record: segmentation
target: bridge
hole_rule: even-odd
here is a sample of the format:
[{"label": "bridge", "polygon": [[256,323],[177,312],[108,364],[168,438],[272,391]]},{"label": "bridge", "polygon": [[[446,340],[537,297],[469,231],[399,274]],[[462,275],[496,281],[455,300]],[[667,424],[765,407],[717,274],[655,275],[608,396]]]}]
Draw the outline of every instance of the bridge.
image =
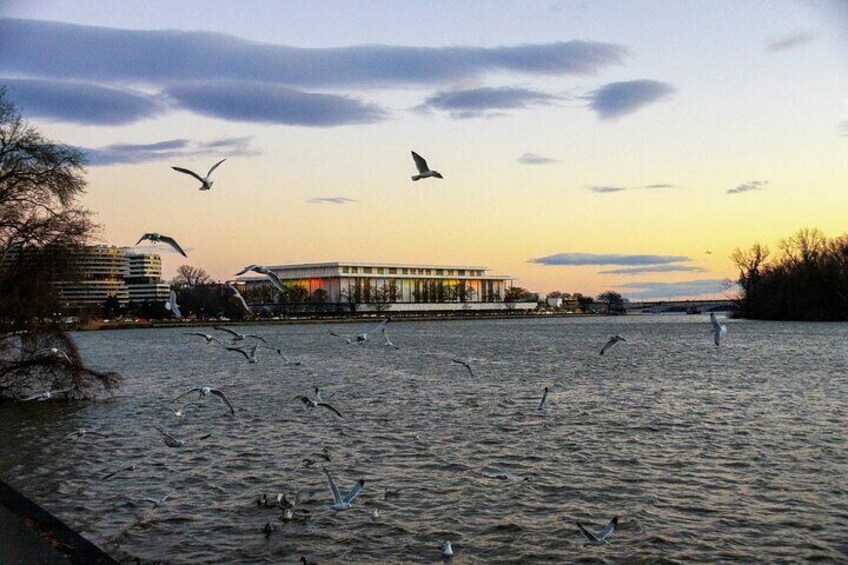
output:
[{"label": "bridge", "polygon": [[724,300],[688,300],[644,301],[631,301],[625,305],[628,312],[657,313],[691,313],[693,314],[726,311],[730,311],[736,309],[734,301],[726,299]]}]

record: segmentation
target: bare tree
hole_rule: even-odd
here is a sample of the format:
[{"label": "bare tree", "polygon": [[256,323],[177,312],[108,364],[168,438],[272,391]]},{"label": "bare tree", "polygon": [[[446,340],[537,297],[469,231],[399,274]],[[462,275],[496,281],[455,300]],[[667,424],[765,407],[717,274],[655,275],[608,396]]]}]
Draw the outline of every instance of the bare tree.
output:
[{"label": "bare tree", "polygon": [[84,156],[80,150],[48,140],[24,121],[17,109],[7,98],[5,88],[0,86],[0,398],[19,398],[43,387],[66,388],[73,386],[75,396],[89,396],[99,389],[112,390],[119,382],[117,374],[94,371],[84,367],[70,337],[55,325],[52,313],[58,311],[58,294],[54,282],[74,279],[76,251],[91,241],[96,228],[89,211],[76,206],[75,201],[85,190]]},{"label": "bare tree", "polygon": [[177,269],[177,273],[172,282],[173,284],[178,285],[192,287],[212,283],[212,278],[204,268],[187,265],[182,265]]}]

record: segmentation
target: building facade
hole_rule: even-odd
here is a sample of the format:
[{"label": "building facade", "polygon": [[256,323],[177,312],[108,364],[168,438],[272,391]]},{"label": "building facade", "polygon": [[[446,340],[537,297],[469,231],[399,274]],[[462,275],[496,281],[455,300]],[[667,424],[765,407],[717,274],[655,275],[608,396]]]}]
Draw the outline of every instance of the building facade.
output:
[{"label": "building facade", "polygon": [[69,281],[64,281],[57,283],[62,301],[68,305],[74,307],[94,305],[101,305],[110,297],[116,298],[121,305],[126,305],[129,299],[129,292],[124,280],[129,273],[129,261],[125,253],[119,248],[112,246],[101,245],[87,247],[78,252],[76,259],[76,263],[80,276],[79,280]]},{"label": "building facade", "polygon": [[[334,304],[357,304],[366,309],[388,305],[391,310],[412,310],[503,309],[505,293],[511,280],[508,276],[487,274],[487,268],[478,266],[456,265],[417,265],[384,263],[331,262],[268,266],[287,288],[300,287],[302,297],[308,297],[310,301]],[[265,276],[243,278],[247,288],[271,284]]]},{"label": "building facade", "polygon": [[128,273],[125,280],[128,291],[129,301],[133,302],[154,301],[163,301],[168,299],[170,290],[170,284],[161,281],[162,268],[161,257],[157,254],[136,252],[131,248],[123,248],[128,260]]}]

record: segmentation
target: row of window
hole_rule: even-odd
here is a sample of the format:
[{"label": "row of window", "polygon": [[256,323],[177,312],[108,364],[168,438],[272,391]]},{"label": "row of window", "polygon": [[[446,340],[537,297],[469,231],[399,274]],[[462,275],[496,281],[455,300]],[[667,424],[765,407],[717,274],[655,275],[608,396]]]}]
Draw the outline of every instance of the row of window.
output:
[{"label": "row of window", "polygon": [[392,274],[417,275],[454,276],[483,276],[483,270],[446,269],[408,268],[378,267],[351,267],[343,266],[341,269],[343,274],[379,274],[383,275]]}]

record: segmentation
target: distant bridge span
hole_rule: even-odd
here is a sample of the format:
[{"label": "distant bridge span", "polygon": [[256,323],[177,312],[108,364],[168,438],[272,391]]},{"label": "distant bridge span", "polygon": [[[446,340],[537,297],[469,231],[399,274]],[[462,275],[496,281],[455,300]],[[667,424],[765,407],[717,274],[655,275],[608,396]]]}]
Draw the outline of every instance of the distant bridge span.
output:
[{"label": "distant bridge span", "polygon": [[631,301],[626,304],[626,309],[632,312],[655,313],[672,313],[676,312],[703,313],[735,310],[735,306],[734,301],[725,299],[726,300],[683,300],[661,301]]}]

